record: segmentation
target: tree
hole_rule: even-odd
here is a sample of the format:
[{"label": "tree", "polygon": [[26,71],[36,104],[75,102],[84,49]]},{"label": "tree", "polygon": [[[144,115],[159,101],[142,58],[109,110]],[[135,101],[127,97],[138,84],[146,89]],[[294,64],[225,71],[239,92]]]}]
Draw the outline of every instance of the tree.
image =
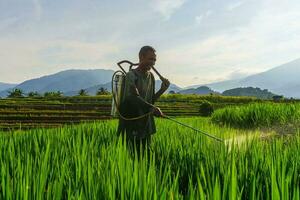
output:
[{"label": "tree", "polygon": [[236,88],[224,91],[222,94],[225,96],[249,96],[256,97],[262,99],[272,99],[272,97],[276,94],[274,94],[266,89],[263,89],[263,90],[257,87],[256,88],[252,87],[238,87],[240,88]]},{"label": "tree", "polygon": [[28,97],[40,97],[41,95],[36,91],[32,91],[28,93]]},{"label": "tree", "polygon": [[63,96],[63,92],[59,91],[53,92],[55,91],[49,91],[51,92],[46,92],[44,93],[44,97],[59,97]]},{"label": "tree", "polygon": [[207,101],[205,101],[200,105],[199,112],[201,116],[211,116],[214,111],[214,109],[211,103]]},{"label": "tree", "polygon": [[173,90],[169,91],[169,94],[175,94],[177,93]]},{"label": "tree", "polygon": [[97,95],[106,95],[111,94],[106,90],[108,89],[102,87],[100,88],[99,88],[96,94]]},{"label": "tree", "polygon": [[274,101],[280,101],[284,99],[284,96],[282,95],[274,95],[273,98]]},{"label": "tree", "polygon": [[88,94],[86,90],[85,89],[81,89],[78,93],[79,96],[88,96]]},{"label": "tree", "polygon": [[8,92],[9,93],[7,97],[12,98],[17,98],[24,97],[24,93],[23,90],[16,88]]}]

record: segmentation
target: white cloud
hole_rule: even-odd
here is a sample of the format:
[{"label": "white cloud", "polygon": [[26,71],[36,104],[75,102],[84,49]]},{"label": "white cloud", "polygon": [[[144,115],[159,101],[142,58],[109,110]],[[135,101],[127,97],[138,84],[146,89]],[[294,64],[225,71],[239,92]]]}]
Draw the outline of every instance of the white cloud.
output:
[{"label": "white cloud", "polygon": [[205,18],[209,17],[212,13],[212,11],[211,10],[207,10],[206,12],[202,14],[195,17],[195,20],[197,24],[200,24],[204,19],[205,21]]},{"label": "white cloud", "polygon": [[39,59],[35,53],[40,49],[32,42],[28,42],[13,40],[0,40],[0,55],[1,65],[0,70],[1,78],[1,82],[9,82],[9,83],[13,82],[15,83],[30,77],[28,72],[36,70],[31,67],[39,67],[41,63]]},{"label": "white cloud", "polygon": [[[59,11],[55,10],[44,1],[42,5],[40,0],[33,0],[28,5],[30,12],[22,13],[16,7],[15,14],[16,18],[4,18],[0,23],[1,34],[0,39],[0,81],[9,82],[18,82],[26,79],[60,71],[70,67],[83,68],[113,68],[118,60],[124,58],[136,60],[139,47],[145,44],[153,45],[157,49],[158,55],[157,67],[160,72],[176,84],[185,85],[198,84],[222,80],[263,71],[299,57],[300,47],[300,5],[298,0],[283,1],[279,0],[264,0],[262,4],[260,0],[237,0],[232,4],[206,0],[201,3],[195,1],[186,5],[187,0],[152,0],[150,10],[148,3],[145,7],[145,1],[136,0],[137,3],[130,7],[125,7],[127,1],[122,4],[108,3],[104,5],[100,2],[92,9],[96,1],[85,4],[78,1],[67,8],[60,7]],[[177,21],[178,17],[159,24],[157,19],[169,20],[176,12],[189,10],[189,14]],[[191,10],[185,9],[193,6]],[[61,1],[65,5],[69,3]],[[228,13],[228,9],[234,11]]]},{"label": "white cloud", "polygon": [[35,16],[37,20],[40,20],[42,15],[42,8],[40,0],[32,0],[33,6],[34,6]]},{"label": "white cloud", "polygon": [[[222,35],[209,38],[203,41],[200,41],[182,46],[176,47],[172,50],[163,51],[159,56],[160,60],[158,64],[161,66],[169,66],[161,69],[162,73],[170,74],[177,79],[177,83],[185,86],[193,84],[200,84],[215,81],[225,80],[228,76],[228,72],[232,72],[232,70],[238,66],[247,66],[247,61],[254,57],[254,53],[250,50],[249,50],[241,44],[242,38],[234,36],[229,35]],[[199,77],[199,81],[192,78],[196,76]],[[184,78],[179,78],[178,74]]]},{"label": "white cloud", "polygon": [[160,13],[161,14],[162,14],[166,21],[167,20],[168,20],[174,12],[180,8],[187,0],[153,0],[154,4],[154,9]]},{"label": "white cloud", "polygon": [[[162,59],[159,62],[160,66],[169,66],[161,69],[162,73],[168,73],[172,77],[176,77],[176,82],[181,85],[200,84],[210,82],[214,80],[223,80],[240,77],[264,71],[300,57],[300,24],[297,19],[300,19],[300,14],[298,11],[300,8],[300,3],[291,8],[289,3],[283,3],[275,4],[271,1],[266,1],[258,15],[254,17],[248,25],[236,29],[232,29],[201,40],[191,42],[187,44],[172,47],[172,50],[166,50],[158,57]],[[199,81],[194,79],[195,76],[199,77]]]},{"label": "white cloud", "polygon": [[44,48],[41,52],[41,58],[49,62],[54,63],[61,65],[69,65],[76,66],[89,65],[106,64],[105,57],[110,54],[114,53],[114,54],[118,52],[118,47],[112,44],[104,42],[92,42],[88,43],[88,42],[75,41],[61,40],[56,40],[58,41],[53,41],[47,45],[47,48]]},{"label": "white cloud", "polygon": [[51,73],[55,73],[64,69],[77,68],[83,69],[100,68],[112,68],[111,60],[108,57],[118,52],[118,47],[112,44],[103,42],[85,43],[87,42],[61,40],[47,41],[45,42],[41,41],[13,40],[8,39],[4,40],[0,40],[0,54],[1,66],[0,70],[1,78],[1,82],[19,82]]},{"label": "white cloud", "polygon": [[241,6],[244,2],[245,1],[238,1],[233,3],[228,5],[227,8],[228,11],[232,11],[237,8]]},{"label": "white cloud", "polygon": [[14,17],[10,17],[2,20],[0,22],[0,31],[7,29],[9,27],[14,25],[20,18],[15,16]]}]

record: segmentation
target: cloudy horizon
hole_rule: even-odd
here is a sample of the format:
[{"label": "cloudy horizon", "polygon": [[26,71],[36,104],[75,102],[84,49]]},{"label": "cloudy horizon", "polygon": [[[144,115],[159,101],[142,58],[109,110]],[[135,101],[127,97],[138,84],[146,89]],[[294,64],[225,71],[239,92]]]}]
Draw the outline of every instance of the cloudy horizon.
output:
[{"label": "cloudy horizon", "polygon": [[300,58],[300,2],[293,0],[286,2],[278,0],[230,0],[226,1],[216,0],[122,0],[115,1],[103,0],[89,0],[85,1],[75,0],[54,0],[50,1],[40,0],[13,0],[5,2],[0,0],[0,82],[15,83],[69,69],[117,69],[117,62],[124,59],[138,61],[138,51],[142,45],[152,45],[157,51],[157,61],[156,68],[173,83],[182,87],[244,77],[253,74],[264,71],[296,59]]}]

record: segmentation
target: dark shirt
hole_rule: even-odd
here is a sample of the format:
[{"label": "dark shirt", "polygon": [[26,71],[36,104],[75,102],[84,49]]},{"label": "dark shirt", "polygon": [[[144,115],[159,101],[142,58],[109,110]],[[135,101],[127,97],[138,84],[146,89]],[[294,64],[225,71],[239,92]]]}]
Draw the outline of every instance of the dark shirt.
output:
[{"label": "dark shirt", "polygon": [[[126,75],[125,84],[120,106],[120,112],[123,116],[127,118],[131,118],[138,117],[150,112],[154,103],[155,85],[155,80],[153,75],[151,72],[141,73],[135,70],[130,70]],[[156,129],[153,114],[150,114],[140,119],[134,120],[125,120],[119,117],[119,123],[118,132],[126,133],[127,137],[134,137],[137,139],[142,139],[156,132]]]}]

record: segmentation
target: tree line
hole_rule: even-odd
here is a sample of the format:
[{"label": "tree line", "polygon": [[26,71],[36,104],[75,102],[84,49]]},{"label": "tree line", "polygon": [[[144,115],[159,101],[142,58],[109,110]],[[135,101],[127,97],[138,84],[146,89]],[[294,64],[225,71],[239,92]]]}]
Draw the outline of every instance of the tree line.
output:
[{"label": "tree line", "polygon": [[[9,98],[13,98],[32,97],[60,97],[64,96],[63,92],[59,91],[50,91],[42,93],[36,92],[38,91],[33,91],[26,93],[21,89],[17,88],[10,90],[8,93],[7,97]],[[102,87],[97,90],[96,95],[107,95],[111,93],[105,88]],[[85,89],[80,89],[77,94],[77,96],[89,96],[88,91]]]}]

